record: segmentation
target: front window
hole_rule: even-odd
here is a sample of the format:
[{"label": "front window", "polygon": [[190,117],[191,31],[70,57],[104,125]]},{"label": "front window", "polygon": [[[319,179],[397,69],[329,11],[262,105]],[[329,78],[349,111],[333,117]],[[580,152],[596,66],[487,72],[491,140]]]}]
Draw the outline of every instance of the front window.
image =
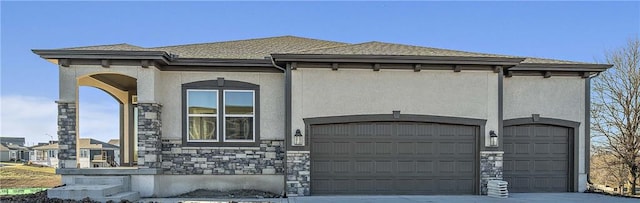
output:
[{"label": "front window", "polygon": [[183,99],[184,124],[183,129],[183,140],[187,146],[254,146],[259,138],[258,132],[259,124],[259,105],[258,101],[259,95],[259,86],[250,83],[226,80],[220,78],[217,80],[199,81],[182,85]]},{"label": "front window", "polygon": [[225,141],[236,141],[238,142],[253,141],[254,123],[254,91],[250,90],[224,90],[225,116],[224,115],[225,128]]},{"label": "front window", "polygon": [[217,117],[218,111],[218,90],[188,90],[187,93],[188,117],[187,115],[188,134],[187,141],[209,142],[218,140],[218,121]]},{"label": "front window", "polygon": [[83,149],[80,151],[80,157],[83,158],[88,158],[89,156],[89,150]]},{"label": "front window", "polygon": [[56,156],[55,150],[50,150],[48,151],[49,157],[53,158],[57,157]]}]

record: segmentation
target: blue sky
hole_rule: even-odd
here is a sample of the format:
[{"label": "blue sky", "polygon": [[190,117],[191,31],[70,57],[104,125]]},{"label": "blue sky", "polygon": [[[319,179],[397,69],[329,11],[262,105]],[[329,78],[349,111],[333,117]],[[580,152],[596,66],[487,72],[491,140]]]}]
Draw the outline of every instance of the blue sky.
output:
[{"label": "blue sky", "polygon": [[[28,143],[47,141],[56,134],[56,104],[58,89],[57,67],[34,54],[29,50],[121,43],[126,43],[147,47],[232,40],[285,35],[290,35],[354,43],[370,41],[379,41],[468,51],[591,62],[602,60],[604,51],[624,46],[626,40],[640,35],[640,2],[372,2],[187,2],[13,2],[1,1],[1,10],[1,73],[1,136],[26,137]],[[80,88],[81,136],[106,140],[117,137],[117,103],[106,94],[92,88]]]}]

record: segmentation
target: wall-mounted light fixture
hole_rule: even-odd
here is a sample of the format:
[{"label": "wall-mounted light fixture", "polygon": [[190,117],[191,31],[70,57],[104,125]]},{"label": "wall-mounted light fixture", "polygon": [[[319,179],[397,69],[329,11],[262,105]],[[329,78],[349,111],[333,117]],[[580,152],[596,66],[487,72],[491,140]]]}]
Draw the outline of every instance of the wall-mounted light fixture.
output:
[{"label": "wall-mounted light fixture", "polygon": [[490,136],[490,147],[498,147],[498,136],[495,132],[495,131],[492,130],[489,132]]},{"label": "wall-mounted light fixture", "polygon": [[292,145],[295,146],[304,146],[305,142],[304,141],[304,137],[301,133],[300,129],[297,129],[294,135],[293,136]]}]

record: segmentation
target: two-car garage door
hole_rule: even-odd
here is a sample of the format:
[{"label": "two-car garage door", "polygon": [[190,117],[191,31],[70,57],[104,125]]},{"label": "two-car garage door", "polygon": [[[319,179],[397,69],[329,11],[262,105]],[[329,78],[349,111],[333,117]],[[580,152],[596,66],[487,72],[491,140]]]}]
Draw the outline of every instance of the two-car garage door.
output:
[{"label": "two-car garage door", "polygon": [[477,180],[476,169],[477,134],[479,130],[477,126],[458,125],[431,123],[409,122],[359,122],[353,123],[310,125],[311,143],[311,195],[326,194],[473,194],[476,189]]}]

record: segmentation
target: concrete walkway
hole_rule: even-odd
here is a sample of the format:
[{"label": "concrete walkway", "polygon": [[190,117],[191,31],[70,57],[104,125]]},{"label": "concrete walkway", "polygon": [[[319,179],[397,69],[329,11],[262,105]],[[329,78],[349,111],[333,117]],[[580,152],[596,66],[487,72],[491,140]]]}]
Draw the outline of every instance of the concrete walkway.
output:
[{"label": "concrete walkway", "polygon": [[430,196],[319,196],[297,197],[292,197],[284,199],[213,199],[191,198],[151,198],[141,199],[140,202],[177,203],[177,202],[190,203],[210,203],[235,202],[262,202],[285,203],[333,203],[338,202],[361,203],[436,203],[440,202],[445,203],[489,202],[502,203],[568,203],[572,202],[579,203],[639,203],[640,199],[616,197],[598,194],[584,193],[516,193],[505,199],[471,195],[449,196],[438,195]]}]

